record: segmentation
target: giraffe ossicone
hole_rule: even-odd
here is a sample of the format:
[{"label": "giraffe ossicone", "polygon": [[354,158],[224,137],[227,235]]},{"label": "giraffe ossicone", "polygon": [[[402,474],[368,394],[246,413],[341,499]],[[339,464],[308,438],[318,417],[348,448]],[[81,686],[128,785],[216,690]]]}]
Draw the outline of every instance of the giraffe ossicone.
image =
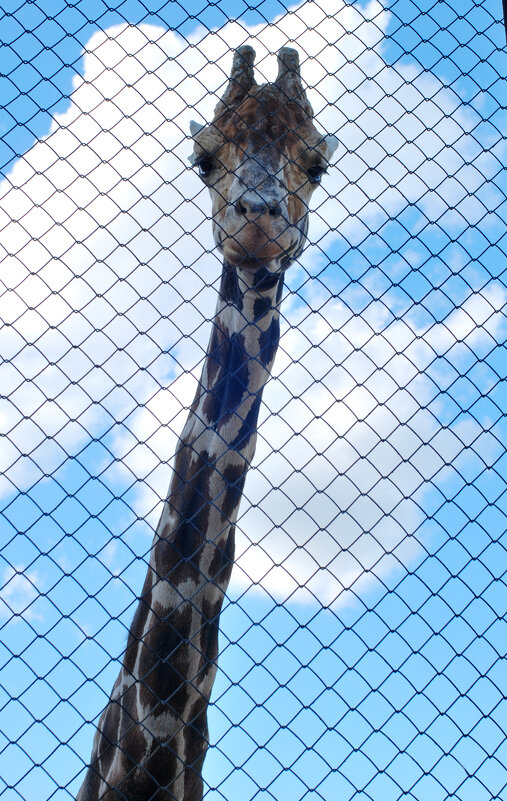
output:
[{"label": "giraffe ossicone", "polygon": [[254,454],[262,392],[273,366],[279,338],[279,311],[285,270],[302,252],[307,236],[309,201],[338,143],[334,136],[323,136],[313,124],[313,112],[302,84],[297,50],[282,47],[278,55],[278,76],[273,83],[257,85],[254,78],[255,52],[245,45],[235,52],[230,78],[210,125],[190,124],[194,145],[193,161],[211,194],[214,237],[224,261],[217,306],[200,382],[175,454],[172,479],[152,545],[146,578],[130,630],[120,671],[94,737],[91,760],[77,801],[201,801],[203,793],[202,768],[208,742],[207,709],[217,668],[219,618],[234,559],[234,529],[247,471]]}]

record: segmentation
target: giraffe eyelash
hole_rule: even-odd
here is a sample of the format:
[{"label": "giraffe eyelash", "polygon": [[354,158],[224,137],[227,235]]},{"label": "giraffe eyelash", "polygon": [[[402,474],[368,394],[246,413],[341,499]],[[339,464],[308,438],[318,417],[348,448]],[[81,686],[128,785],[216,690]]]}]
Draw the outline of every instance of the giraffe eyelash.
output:
[{"label": "giraffe eyelash", "polygon": [[215,162],[213,158],[209,155],[206,154],[196,159],[195,165],[198,169],[200,177],[204,178],[210,175],[210,174],[215,168]]}]

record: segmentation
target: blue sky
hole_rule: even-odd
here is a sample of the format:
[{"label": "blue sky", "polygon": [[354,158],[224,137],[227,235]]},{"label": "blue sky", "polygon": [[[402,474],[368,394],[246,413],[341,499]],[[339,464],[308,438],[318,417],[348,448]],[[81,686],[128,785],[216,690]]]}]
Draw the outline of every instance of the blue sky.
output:
[{"label": "blue sky", "polygon": [[[299,33],[298,46],[316,56],[303,67],[321,125],[340,135],[336,164],[316,202],[309,250],[289,275],[284,334],[273,381],[267,389],[257,455],[239,522],[237,571],[221,621],[222,653],[210,716],[212,743],[204,771],[210,798],[399,799],[502,799],[506,792],[505,663],[506,553],[505,522],[505,168],[505,47],[498,3],[466,4],[458,17],[447,3],[413,5],[405,0],[385,7],[351,3],[345,16],[336,2],[336,18],[354,30],[318,57],[319,40]],[[207,340],[218,261],[212,254],[206,200],[184,164],[190,145],[177,130],[142,108],[137,119],[154,136],[140,144],[123,116],[134,95],[117,100],[118,119],[93,99],[93,86],[107,96],[111,85],[104,63],[128,83],[130,73],[157,97],[156,84],[124,63],[98,31],[112,28],[112,39],[137,53],[139,39],[117,27],[127,22],[161,36],[170,27],[208,55],[235,45],[238,28],[224,28],[222,46],[200,27],[222,26],[238,4],[206,4],[120,4],[111,12],[101,3],[4,5],[2,65],[2,210],[14,222],[4,233],[7,251],[3,313],[8,323],[2,341],[3,427],[1,505],[0,777],[3,799],[73,797],[91,748],[93,724],[110,692],[143,574],[158,502],[168,481],[171,448],[184,418],[181,409]],[[89,141],[88,119],[104,123],[132,151],[107,156],[121,182],[93,163],[89,147],[74,157],[75,141]],[[255,28],[257,54],[300,30],[294,14],[266,33]],[[242,24],[256,27],[285,13],[280,3],[265,2],[244,11]],[[196,118],[207,116],[214,101],[190,82],[183,100],[194,103]],[[155,106],[175,109],[177,125],[187,125],[186,106],[173,95]],[[138,61],[175,80],[152,47]],[[66,177],[64,165],[80,163],[89,183]],[[337,30],[314,17],[317,31],[334,44]],[[91,139],[104,165],[112,138]],[[159,38],[161,51],[173,56],[183,40]],[[182,65],[201,64],[198,53],[183,44]],[[116,242],[79,211],[87,205]],[[37,170],[60,190],[56,200],[45,191]],[[134,166],[148,155],[153,169],[145,173]],[[115,208],[91,193],[90,185],[104,192]],[[338,79],[320,82],[331,66]],[[159,214],[174,208],[172,223]]]}]

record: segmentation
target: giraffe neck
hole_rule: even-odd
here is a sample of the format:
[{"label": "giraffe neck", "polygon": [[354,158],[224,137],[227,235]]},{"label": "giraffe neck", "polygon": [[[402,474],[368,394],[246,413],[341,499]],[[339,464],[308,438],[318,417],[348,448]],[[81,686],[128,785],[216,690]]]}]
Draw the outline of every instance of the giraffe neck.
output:
[{"label": "giraffe neck", "polygon": [[154,539],[145,583],[129,634],[123,664],[109,702],[101,718],[95,738],[91,765],[77,801],[118,801],[126,798],[138,801],[200,801],[203,791],[201,772],[207,744],[207,708],[214,681],[218,648],[218,621],[234,558],[234,529],[246,474],[255,450],[257,421],[263,390],[274,362],[279,336],[279,307],[285,265],[272,264],[242,270],[225,263],[208,350],[196,395],[178,445],[172,480]]},{"label": "giraffe neck", "polygon": [[[176,453],[173,480],[157,531],[158,536],[165,537],[168,530],[175,532],[180,525],[184,528],[177,536],[189,547],[196,537],[195,545],[220,531],[220,524],[214,519],[221,513],[227,526],[234,524],[241,497],[242,483],[255,450],[258,415],[264,386],[271,372],[279,337],[279,305],[283,281],[283,272],[272,273],[264,266],[242,278],[236,268],[226,263],[223,270],[217,308],[212,324],[211,336],[198,388]],[[198,527],[191,523],[188,531],[186,521],[195,519],[200,514]]]}]

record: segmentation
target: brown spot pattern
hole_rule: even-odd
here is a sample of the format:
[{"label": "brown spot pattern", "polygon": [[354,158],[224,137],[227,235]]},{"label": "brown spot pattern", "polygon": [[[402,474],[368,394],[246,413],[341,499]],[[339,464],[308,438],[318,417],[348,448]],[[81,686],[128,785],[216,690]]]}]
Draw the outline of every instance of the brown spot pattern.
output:
[{"label": "brown spot pattern", "polygon": [[[100,721],[90,766],[77,801],[200,801],[203,792],[201,772],[208,741],[207,708],[216,670],[219,618],[234,559],[234,525],[249,462],[253,455],[257,415],[263,388],[278,345],[278,313],[283,271],[304,246],[309,200],[313,190],[305,171],[327,152],[312,121],[313,113],[300,81],[297,54],[287,47],[279,53],[279,75],[275,83],[259,86],[253,83],[253,50],[245,46],[235,55],[232,78],[212,123],[195,136],[195,155],[212,157],[214,167],[206,181],[212,194],[214,234],[227,259],[228,247],[233,258],[224,264],[219,311],[215,318],[206,362],[174,464],[174,477],[155,539],[145,584],[132,624],[117,688]],[[241,202],[241,195],[230,200],[234,180],[245,185],[253,198],[264,189],[269,197],[257,216]],[[255,288],[239,278],[262,269],[276,277]],[[245,418],[226,428],[242,408]],[[222,430],[231,431],[226,442]]]}]

